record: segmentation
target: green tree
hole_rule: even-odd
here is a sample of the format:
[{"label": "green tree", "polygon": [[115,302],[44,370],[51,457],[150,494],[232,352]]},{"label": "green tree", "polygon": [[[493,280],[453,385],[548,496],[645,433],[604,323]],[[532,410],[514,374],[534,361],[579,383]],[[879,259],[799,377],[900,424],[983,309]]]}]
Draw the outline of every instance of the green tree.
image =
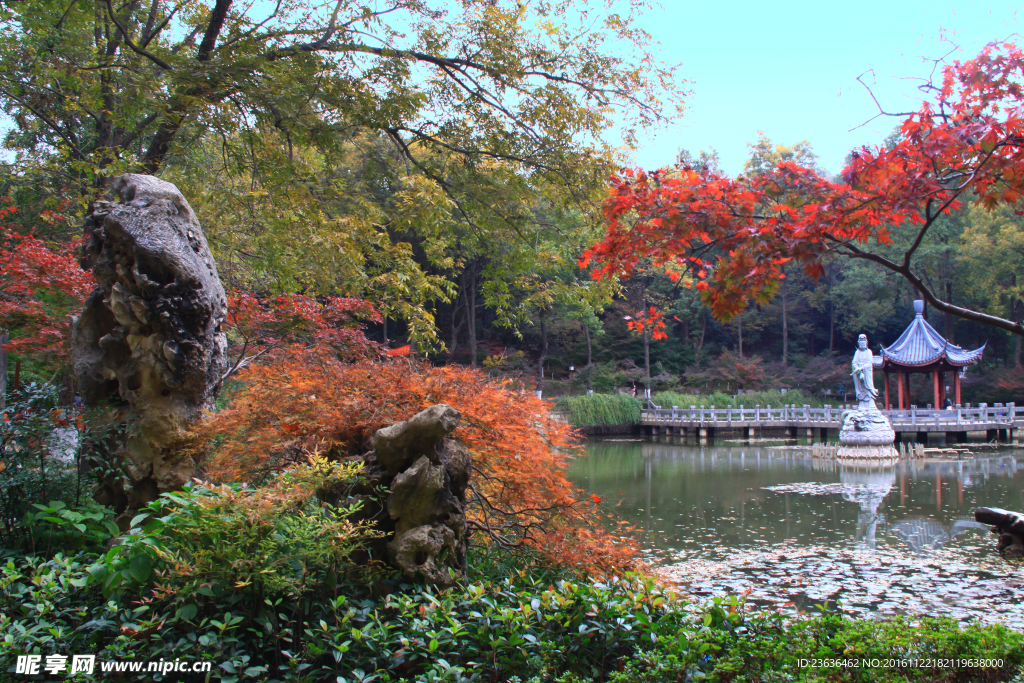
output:
[{"label": "green tree", "polygon": [[771,171],[783,162],[792,162],[806,167],[817,168],[817,157],[809,141],[804,140],[789,146],[774,143],[760,130],[758,136],[758,141],[747,145],[749,152],[749,158],[744,164],[744,175],[749,176],[760,175]]},{"label": "green tree", "polygon": [[64,3],[53,0],[23,0],[0,7],[0,105],[16,124],[4,142],[18,154],[15,168],[21,191],[80,197],[82,209],[112,175],[128,170],[158,173],[180,184],[210,228],[211,240],[234,281],[263,289],[376,295],[387,314],[405,318],[423,336],[434,324],[428,301],[452,295],[438,279],[469,262],[480,244],[497,245],[511,235],[526,248],[538,198],[595,215],[596,197],[612,165],[612,149],[601,141],[614,108],[628,132],[670,119],[683,98],[672,68],[659,65],[648,51],[649,36],[632,25],[645,3],[634,3],[627,14],[616,14],[610,1],[589,4],[466,0],[454,11],[416,0],[400,0],[386,7],[346,0],[238,4],[233,0],[131,0],[118,6],[108,0]]},{"label": "green tree", "polygon": [[[1004,205],[990,211],[976,204],[967,213],[966,220],[967,226],[961,237],[959,263],[967,268],[969,276],[964,279],[969,292],[983,302],[986,311],[1017,323],[1024,321],[1024,219],[1016,213],[1012,205]],[[1013,363],[1016,368],[1021,366],[1022,344],[1020,335],[1014,335]]]}]

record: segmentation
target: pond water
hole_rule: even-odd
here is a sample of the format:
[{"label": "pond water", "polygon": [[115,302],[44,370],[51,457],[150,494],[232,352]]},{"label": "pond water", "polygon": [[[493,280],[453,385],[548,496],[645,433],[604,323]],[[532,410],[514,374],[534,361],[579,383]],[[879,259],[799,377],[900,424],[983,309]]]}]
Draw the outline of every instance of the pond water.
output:
[{"label": "pond water", "polygon": [[706,597],[746,592],[751,604],[804,611],[820,603],[858,614],[943,614],[966,620],[976,618],[1024,629],[1024,567],[1004,560],[995,551],[995,536],[972,518],[975,507],[984,506],[1024,511],[1024,449],[989,450],[960,460],[939,457],[902,461],[894,466],[850,467],[812,457],[810,447],[759,445],[695,446],[664,440],[617,439],[593,440],[587,444],[587,456],[574,461],[569,474],[576,484],[596,494],[633,526],[649,560],[692,593]]}]

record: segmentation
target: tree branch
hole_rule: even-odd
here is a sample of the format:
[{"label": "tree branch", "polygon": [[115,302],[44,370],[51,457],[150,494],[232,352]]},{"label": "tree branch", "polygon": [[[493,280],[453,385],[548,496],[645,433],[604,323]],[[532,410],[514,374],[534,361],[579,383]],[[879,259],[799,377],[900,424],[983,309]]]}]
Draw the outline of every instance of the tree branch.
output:
[{"label": "tree branch", "polygon": [[232,2],[232,0],[216,0],[216,2],[202,40],[199,47],[197,57],[197,61],[208,61],[216,45],[216,41],[222,29]]},{"label": "tree branch", "polygon": [[995,316],[960,307],[944,301],[935,295],[922,279],[914,273],[909,268],[873,253],[864,251],[849,243],[842,243],[841,247],[849,251],[845,254],[851,257],[870,261],[878,264],[887,269],[900,275],[918,290],[927,302],[936,310],[953,315],[960,318],[992,326],[1017,335],[1024,336],[1024,324],[1014,322]]},{"label": "tree branch", "polygon": [[108,16],[118,29],[126,45],[134,52],[148,59],[161,68],[167,71],[172,71],[171,65],[144,49],[136,45],[129,37],[129,33],[116,17],[114,13],[111,0],[105,0]]}]

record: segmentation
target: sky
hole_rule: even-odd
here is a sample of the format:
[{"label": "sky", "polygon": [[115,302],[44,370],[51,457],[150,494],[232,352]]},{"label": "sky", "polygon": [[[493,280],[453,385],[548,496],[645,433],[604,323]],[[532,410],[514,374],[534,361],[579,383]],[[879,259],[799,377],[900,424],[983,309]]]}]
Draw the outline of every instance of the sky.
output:
[{"label": "sky", "polygon": [[652,48],[663,62],[680,64],[679,75],[690,81],[686,112],[680,120],[651,134],[642,134],[634,157],[636,165],[650,170],[671,163],[681,148],[695,152],[712,147],[718,151],[725,173],[739,173],[748,155],[747,147],[763,131],[774,143],[791,144],[808,139],[826,170],[836,174],[850,151],[864,145],[878,145],[901,121],[887,116],[863,125],[879,111],[867,89],[856,81],[861,73],[886,111],[908,111],[918,108],[922,96],[916,87],[932,72],[933,61],[958,48],[948,59],[970,59],[989,41],[1005,39],[1020,31],[1017,8],[1005,2],[917,2],[910,0],[839,2],[730,2],[726,0],[663,0],[663,8],[644,13],[639,22],[658,44]]}]

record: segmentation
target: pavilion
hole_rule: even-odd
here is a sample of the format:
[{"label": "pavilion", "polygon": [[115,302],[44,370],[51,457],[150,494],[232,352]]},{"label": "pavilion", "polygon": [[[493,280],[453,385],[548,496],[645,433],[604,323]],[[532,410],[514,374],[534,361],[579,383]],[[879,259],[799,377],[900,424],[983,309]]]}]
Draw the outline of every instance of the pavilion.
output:
[{"label": "pavilion", "polygon": [[909,375],[913,373],[931,373],[933,379],[934,401],[935,408],[942,408],[945,388],[943,373],[953,372],[954,404],[958,406],[961,402],[960,376],[966,367],[981,360],[986,345],[973,350],[966,350],[944,339],[923,317],[924,301],[914,300],[915,319],[892,345],[881,349],[881,353],[874,357],[874,367],[885,372],[885,409],[892,409],[890,398],[890,374],[896,374],[898,409],[904,410],[909,408]]}]

